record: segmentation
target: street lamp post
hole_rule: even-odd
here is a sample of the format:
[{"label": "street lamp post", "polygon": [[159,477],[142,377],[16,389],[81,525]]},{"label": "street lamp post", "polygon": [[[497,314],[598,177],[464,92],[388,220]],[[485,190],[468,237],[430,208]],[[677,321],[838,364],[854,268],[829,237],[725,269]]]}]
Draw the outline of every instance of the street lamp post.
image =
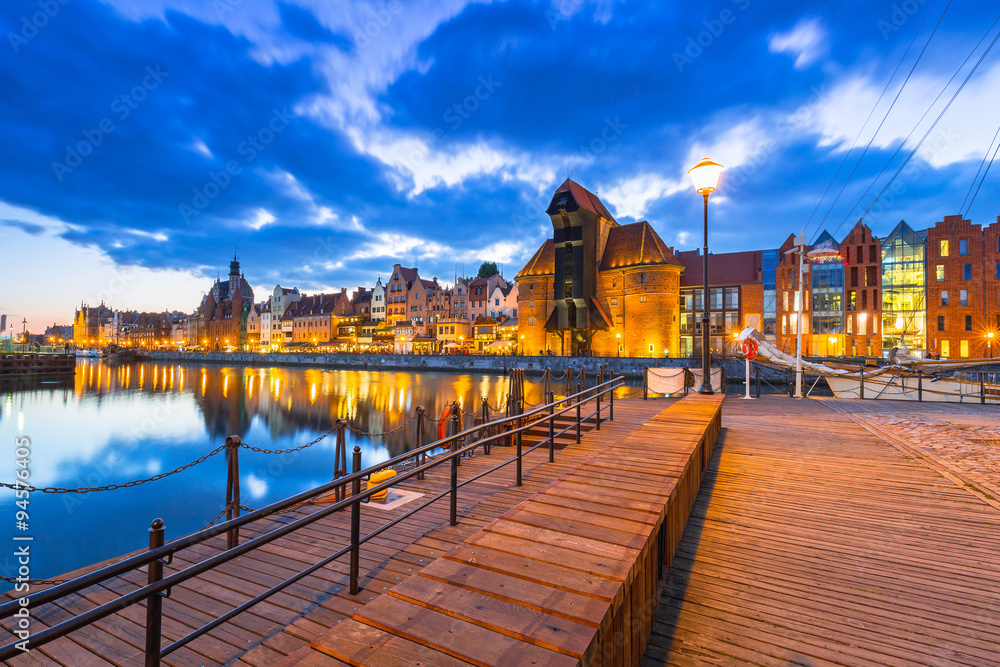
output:
[{"label": "street lamp post", "polygon": [[995,334],[992,330],[986,334],[988,351],[988,358],[992,360],[992,341],[994,338]]},{"label": "street lamp post", "polygon": [[702,394],[714,394],[711,384],[710,330],[709,315],[710,308],[708,242],[708,204],[709,196],[717,187],[723,166],[705,158],[687,172],[691,177],[697,192],[703,195],[704,207],[703,283],[702,347],[702,384],[698,391]]},{"label": "street lamp post", "polygon": [[618,332],[615,337],[616,338],[617,346],[617,355],[619,359],[621,356],[621,334],[622,333]]},{"label": "street lamp post", "polygon": [[524,352],[523,353],[524,338],[525,338],[524,334],[520,334],[520,356],[523,356]]}]

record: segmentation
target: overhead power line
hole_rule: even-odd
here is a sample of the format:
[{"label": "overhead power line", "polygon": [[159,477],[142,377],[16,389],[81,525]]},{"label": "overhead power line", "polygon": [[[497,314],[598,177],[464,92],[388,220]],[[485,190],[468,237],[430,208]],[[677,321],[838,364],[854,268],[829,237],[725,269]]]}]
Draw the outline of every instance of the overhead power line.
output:
[{"label": "overhead power line", "polygon": [[[989,156],[998,135],[1000,135],[1000,126],[998,126],[997,130],[987,149],[974,177],[959,209],[960,212],[969,210],[964,207],[974,187],[976,187],[976,181],[979,179],[980,173]],[[990,160],[990,164],[992,164],[992,157]],[[985,173],[982,178],[985,179]],[[996,153],[994,150],[994,158]],[[979,188],[976,188],[977,193]],[[980,180],[980,187],[982,183]],[[989,167],[987,167],[988,172]]]}]

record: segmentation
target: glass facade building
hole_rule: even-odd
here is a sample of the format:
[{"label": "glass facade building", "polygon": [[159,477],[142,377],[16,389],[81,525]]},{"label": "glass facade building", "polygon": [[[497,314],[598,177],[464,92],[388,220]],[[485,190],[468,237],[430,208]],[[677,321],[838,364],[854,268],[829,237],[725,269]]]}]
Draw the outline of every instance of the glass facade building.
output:
[{"label": "glass facade building", "polygon": [[883,350],[905,345],[915,350],[926,349],[927,335],[926,316],[927,312],[926,295],[926,232],[916,232],[902,220],[882,243],[882,342]]}]

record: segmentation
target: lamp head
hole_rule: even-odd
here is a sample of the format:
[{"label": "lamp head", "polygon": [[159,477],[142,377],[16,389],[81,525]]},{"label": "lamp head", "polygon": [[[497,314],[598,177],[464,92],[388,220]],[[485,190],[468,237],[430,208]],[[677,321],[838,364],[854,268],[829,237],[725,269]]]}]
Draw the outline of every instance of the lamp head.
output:
[{"label": "lamp head", "polygon": [[705,158],[687,172],[691,177],[697,192],[704,194],[708,194],[714,191],[717,187],[723,166],[712,161],[707,158]]}]

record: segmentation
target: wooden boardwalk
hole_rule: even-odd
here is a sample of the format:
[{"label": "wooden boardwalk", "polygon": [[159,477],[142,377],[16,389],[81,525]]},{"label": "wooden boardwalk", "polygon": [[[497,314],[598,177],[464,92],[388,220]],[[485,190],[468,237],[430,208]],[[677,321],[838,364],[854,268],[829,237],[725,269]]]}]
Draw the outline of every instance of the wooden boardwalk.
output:
[{"label": "wooden boardwalk", "polygon": [[[962,482],[851,420],[822,401],[767,397],[752,402],[729,398],[724,405],[723,433],[662,593],[657,619],[642,665],[1000,665],[1000,510]],[[940,410],[974,412],[982,419],[1000,421],[996,407],[948,406]],[[892,403],[916,422],[924,408],[917,404]],[[858,410],[890,408],[888,401],[851,402]]]},{"label": "wooden boardwalk", "polygon": [[[514,465],[461,488],[458,501],[459,525],[449,526],[447,497],[361,547],[362,592],[353,596],[347,592],[349,560],[345,557],[288,588],[164,659],[166,665],[234,665],[260,667],[277,664],[317,639],[329,629],[421,569],[569,471],[603,447],[637,428],[667,405],[665,401],[616,400],[614,421],[584,435],[584,443],[557,450],[555,463],[550,464],[544,446],[525,458],[523,486],[514,485]],[[164,602],[164,646],[349,543],[349,513],[335,514],[177,587]],[[61,665],[71,667],[142,665],[145,606],[137,605],[9,662],[14,665]],[[46,605],[33,610],[36,631],[145,584],[145,574],[134,573],[107,587],[94,587],[58,604]],[[167,575],[224,549],[224,535],[215,540],[180,553],[165,571]],[[420,481],[413,479],[400,485],[403,489],[428,496],[448,487],[448,466],[442,466]],[[469,478],[513,454],[512,448],[495,447],[490,456],[478,455],[460,465],[459,479]],[[412,507],[410,503],[387,511],[373,503],[362,507],[362,536]],[[259,535],[271,525],[291,521],[314,508],[307,506],[242,530],[243,540]]]},{"label": "wooden boardwalk", "polygon": [[368,604],[282,664],[309,667],[352,665],[359,667],[404,664],[505,666],[510,665],[637,665],[650,632],[661,576],[680,538],[721,425],[720,412],[721,397],[692,395],[656,414],[635,429],[588,433],[587,444],[600,446],[553,483],[530,497],[400,584]]}]

